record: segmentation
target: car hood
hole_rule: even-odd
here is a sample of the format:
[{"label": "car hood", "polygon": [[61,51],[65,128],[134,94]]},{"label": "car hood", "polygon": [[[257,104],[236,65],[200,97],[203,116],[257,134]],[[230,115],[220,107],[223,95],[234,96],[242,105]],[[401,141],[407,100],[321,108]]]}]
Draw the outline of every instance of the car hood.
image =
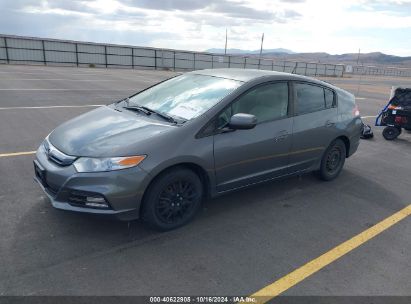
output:
[{"label": "car hood", "polygon": [[[119,112],[108,106],[103,106],[70,120],[56,128],[50,135],[49,139],[52,145],[64,153],[69,155],[76,156],[102,157],[111,156],[126,156],[144,152],[140,144],[149,139],[162,133],[170,131],[178,127],[153,119],[144,117],[136,113],[124,112]],[[140,146],[140,150],[135,148]]]}]

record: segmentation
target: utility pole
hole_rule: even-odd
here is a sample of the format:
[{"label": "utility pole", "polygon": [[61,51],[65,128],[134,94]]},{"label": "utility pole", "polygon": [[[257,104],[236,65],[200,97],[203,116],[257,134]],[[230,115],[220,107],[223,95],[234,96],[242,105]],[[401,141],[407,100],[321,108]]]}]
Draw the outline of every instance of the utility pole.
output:
[{"label": "utility pole", "polygon": [[260,54],[259,58],[258,69],[260,69],[261,65],[261,59],[263,47],[264,36],[264,32],[262,35],[261,41]]},{"label": "utility pole", "polygon": [[357,63],[357,67],[359,63],[360,53],[360,48],[358,52]]},{"label": "utility pole", "polygon": [[225,49],[224,53],[226,56],[227,50],[227,29],[226,27],[226,31],[225,44]]},{"label": "utility pole", "polygon": [[260,54],[260,59],[262,55],[263,46],[264,36],[264,32],[262,35],[261,41]]}]

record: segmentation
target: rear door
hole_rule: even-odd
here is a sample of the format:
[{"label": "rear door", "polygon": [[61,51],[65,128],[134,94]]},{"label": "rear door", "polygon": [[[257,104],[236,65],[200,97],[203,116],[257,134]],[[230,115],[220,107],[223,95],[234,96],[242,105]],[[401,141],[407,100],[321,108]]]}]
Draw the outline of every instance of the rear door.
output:
[{"label": "rear door", "polygon": [[[276,82],[260,85],[249,90],[238,98],[217,117],[217,132],[214,136],[214,148],[215,170],[218,191],[220,192],[273,178],[287,173],[288,157],[291,147],[292,118],[289,114],[289,87],[287,82]],[[229,132],[223,132],[231,116],[238,113],[254,114],[257,118],[258,122],[255,128],[248,130],[237,130]]]},{"label": "rear door", "polygon": [[335,92],[325,87],[320,86],[316,84],[305,82],[292,82],[294,97],[294,109],[295,113],[293,125],[292,148],[290,158],[290,170],[295,172],[311,168],[317,164],[321,158],[324,151],[333,139],[337,136],[336,125],[338,121],[338,117]]}]

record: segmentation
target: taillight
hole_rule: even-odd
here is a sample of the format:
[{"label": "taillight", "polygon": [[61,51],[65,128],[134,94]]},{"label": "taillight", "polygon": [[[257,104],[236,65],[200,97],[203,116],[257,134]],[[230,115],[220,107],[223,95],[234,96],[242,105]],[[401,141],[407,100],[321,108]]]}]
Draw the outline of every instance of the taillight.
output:
[{"label": "taillight", "polygon": [[355,106],[353,110],[353,115],[356,116],[360,116],[360,113],[359,108],[357,104],[355,104]]}]

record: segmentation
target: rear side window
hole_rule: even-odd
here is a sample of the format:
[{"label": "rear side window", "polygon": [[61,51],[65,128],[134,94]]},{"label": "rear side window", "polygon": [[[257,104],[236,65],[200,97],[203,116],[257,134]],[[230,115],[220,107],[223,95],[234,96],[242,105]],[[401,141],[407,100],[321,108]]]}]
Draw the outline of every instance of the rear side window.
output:
[{"label": "rear side window", "polygon": [[295,84],[297,99],[297,112],[299,115],[319,111],[325,109],[325,105],[324,92],[322,87],[317,86],[308,84],[297,83]]},{"label": "rear side window", "polygon": [[319,86],[309,84],[301,83],[296,83],[295,85],[297,101],[296,107],[296,113],[300,115],[314,112],[324,110],[324,109],[333,107],[335,104],[333,91]]}]

